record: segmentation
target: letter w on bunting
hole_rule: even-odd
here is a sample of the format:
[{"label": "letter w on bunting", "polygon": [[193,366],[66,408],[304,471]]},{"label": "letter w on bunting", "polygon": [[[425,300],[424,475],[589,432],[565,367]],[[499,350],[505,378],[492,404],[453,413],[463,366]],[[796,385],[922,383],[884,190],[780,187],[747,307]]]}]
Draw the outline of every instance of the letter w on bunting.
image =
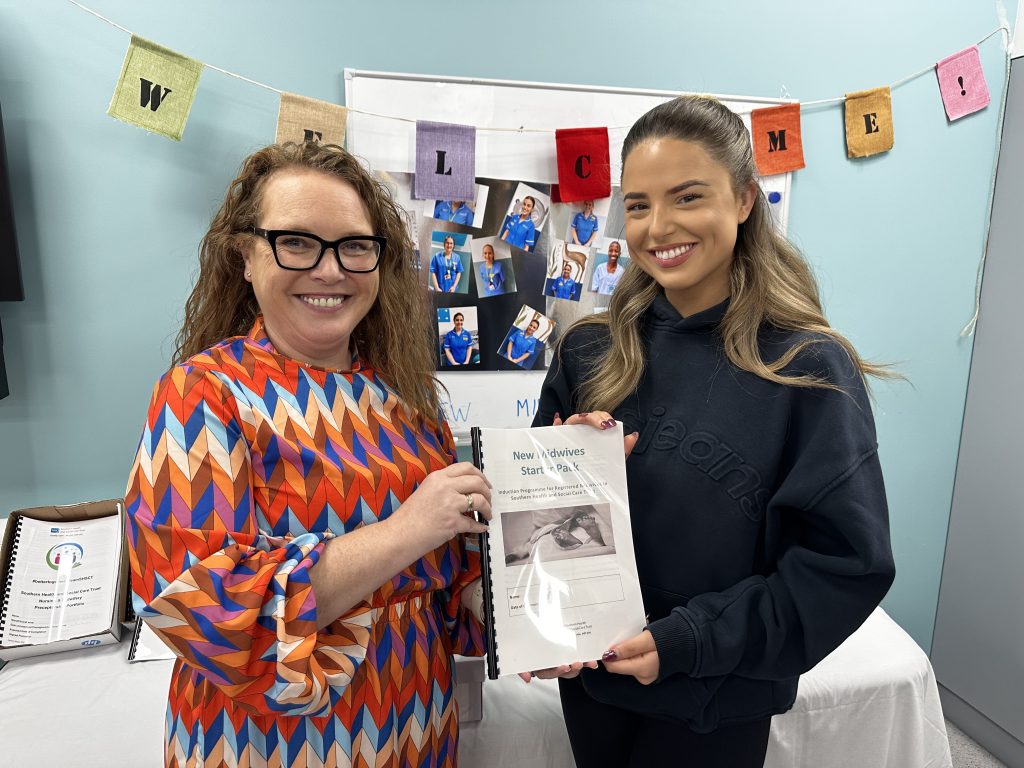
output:
[{"label": "letter w on bunting", "polygon": [[471,126],[423,121],[416,121],[416,163],[413,193],[412,197],[417,199],[475,200],[475,127]]},{"label": "letter w on bunting", "polygon": [[891,150],[894,144],[894,132],[891,102],[891,93],[888,86],[864,91],[847,94],[845,98],[845,122],[848,154],[849,158],[866,157]]},{"label": "letter w on bunting", "polygon": [[137,36],[133,36],[123,64],[119,80],[108,110],[110,116],[180,142],[198,86],[198,82],[203,68],[201,63]]},{"label": "letter w on bunting", "polygon": [[606,127],[557,129],[555,133],[558,177],[558,195],[561,203],[610,197],[610,167],[608,131]]},{"label": "letter w on bunting", "polygon": [[344,145],[347,121],[347,109],[342,106],[290,93],[282,93],[280,101],[275,143],[283,143],[289,141],[300,143],[308,141],[324,144]]},{"label": "letter w on bunting", "polygon": [[805,164],[802,148],[800,104],[787,104],[780,106],[753,110],[751,114],[751,130],[755,161],[759,173],[763,176],[774,175],[804,168]]}]

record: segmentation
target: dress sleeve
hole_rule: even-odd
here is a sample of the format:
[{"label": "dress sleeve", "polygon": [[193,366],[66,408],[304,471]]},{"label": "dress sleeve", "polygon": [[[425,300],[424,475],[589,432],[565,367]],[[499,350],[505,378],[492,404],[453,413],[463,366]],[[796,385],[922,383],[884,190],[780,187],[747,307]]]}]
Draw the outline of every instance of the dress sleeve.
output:
[{"label": "dress sleeve", "polygon": [[660,679],[679,672],[695,677],[735,674],[756,679],[783,679],[806,672],[844,641],[867,618],[888,591],[895,574],[890,542],[887,506],[870,405],[860,376],[842,350],[830,354],[829,377],[840,389],[801,389],[796,393],[784,452],[785,459],[779,484],[767,503],[765,546],[771,560],[764,573],[747,578],[720,592],[700,594],[647,627],[655,639],[661,664]]},{"label": "dress sleeve", "polygon": [[279,537],[258,530],[252,495],[250,445],[252,424],[244,420],[226,377],[190,366],[174,367],[156,387],[126,493],[127,529],[135,610],[182,660],[246,710],[257,715],[316,715],[328,712],[333,690],[348,686],[365,655],[369,639],[370,609],[357,609],[318,633],[315,601],[308,570],[316,564],[329,533]]},{"label": "dress sleeve", "polygon": [[[467,656],[482,656],[485,650],[484,627],[469,610],[462,605],[462,594],[465,588],[481,577],[481,553],[478,535],[474,535],[456,536],[449,544],[453,567],[454,577],[443,598],[445,623],[452,645],[452,652]],[[441,429],[444,447],[454,462],[458,457],[453,436],[447,423],[441,420]]]}]

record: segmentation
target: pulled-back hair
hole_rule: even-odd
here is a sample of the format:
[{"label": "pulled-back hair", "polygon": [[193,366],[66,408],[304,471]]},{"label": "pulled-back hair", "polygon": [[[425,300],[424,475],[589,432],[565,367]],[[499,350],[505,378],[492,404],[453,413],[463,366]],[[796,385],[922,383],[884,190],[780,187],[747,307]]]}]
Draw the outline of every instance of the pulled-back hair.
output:
[{"label": "pulled-back hair", "polygon": [[[720,326],[725,352],[732,365],[770,381],[791,386],[833,388],[831,383],[810,375],[785,375],[781,373],[805,347],[816,342],[813,338],[802,339],[776,360],[763,360],[758,343],[758,330],[766,323],[785,330],[804,331],[833,339],[844,348],[862,375],[893,376],[883,367],[864,361],[846,338],[830,327],[822,310],[818,288],[811,269],[799,251],[775,230],[763,191],[759,185],[749,134],[740,117],[714,98],[685,94],[650,110],[634,123],[622,145],[622,165],[637,146],[652,140],[670,138],[698,144],[728,172],[735,195],[754,185],[755,198],[748,218],[740,224],[730,272],[730,302]],[[662,289],[635,258],[623,275],[612,296],[607,312],[580,319],[572,328],[606,327],[612,344],[603,356],[593,362],[590,376],[582,383],[579,406],[582,410],[612,410],[637,388],[646,365],[640,320]]]},{"label": "pulled-back hair", "polygon": [[338,178],[352,186],[367,209],[374,233],[388,239],[379,264],[379,292],[373,305],[352,332],[352,338],[362,360],[376,370],[396,390],[411,411],[433,423],[441,408],[436,389],[433,330],[429,315],[425,290],[419,283],[412,261],[413,245],[408,235],[402,209],[394,202],[387,188],[370,174],[352,155],[339,146],[292,142],[264,147],[245,159],[200,245],[200,275],[186,304],[183,324],[178,334],[172,364],[177,364],[225,338],[247,334],[260,311],[252,286],[243,278],[242,250],[257,223],[266,182],[275,173],[284,169],[313,170]]}]

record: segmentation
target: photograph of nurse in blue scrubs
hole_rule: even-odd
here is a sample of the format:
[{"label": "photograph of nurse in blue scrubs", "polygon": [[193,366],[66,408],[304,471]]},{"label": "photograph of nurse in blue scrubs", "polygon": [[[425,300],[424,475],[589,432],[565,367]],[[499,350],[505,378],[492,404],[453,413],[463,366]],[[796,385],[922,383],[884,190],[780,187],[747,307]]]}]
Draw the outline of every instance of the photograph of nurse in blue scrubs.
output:
[{"label": "photograph of nurse in blue scrubs", "polygon": [[479,332],[476,309],[473,305],[466,307],[443,307],[437,309],[438,332],[441,368],[463,367],[479,363]]},{"label": "photograph of nurse in blue scrubs", "polygon": [[537,359],[544,352],[544,344],[554,329],[555,323],[542,313],[527,305],[523,305],[514,323],[500,345],[496,353],[526,370],[532,369]]},{"label": "photograph of nurse in blue scrubs", "polygon": [[473,262],[473,270],[476,281],[477,295],[482,298],[497,296],[517,292],[511,250],[508,244],[494,238],[474,239],[472,248]]},{"label": "photograph of nurse in blue scrubs", "polygon": [[528,252],[535,252],[539,234],[545,224],[550,206],[550,198],[527,184],[520,183],[517,187],[498,234],[500,240]]}]

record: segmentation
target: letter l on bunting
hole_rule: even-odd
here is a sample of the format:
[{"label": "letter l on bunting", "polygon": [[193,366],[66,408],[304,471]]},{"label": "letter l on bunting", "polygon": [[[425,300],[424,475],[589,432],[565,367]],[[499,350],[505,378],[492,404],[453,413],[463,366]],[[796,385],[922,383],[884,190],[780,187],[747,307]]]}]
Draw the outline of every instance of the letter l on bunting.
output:
[{"label": "letter l on bunting", "polygon": [[558,193],[561,203],[610,197],[610,164],[608,131],[606,127],[557,129],[555,133],[557,157]]},{"label": "letter l on bunting", "polygon": [[471,126],[423,121],[416,121],[416,162],[413,195],[415,199],[475,200],[475,127]]},{"label": "letter l on bunting", "polygon": [[181,139],[198,86],[203,64],[138,36],[132,36],[117,85],[107,113],[113,117],[177,141]]},{"label": "letter l on bunting", "polygon": [[805,168],[805,163],[802,148],[800,105],[795,103],[780,106],[753,110],[751,114],[751,130],[755,160],[759,173],[763,176],[779,174]]}]

